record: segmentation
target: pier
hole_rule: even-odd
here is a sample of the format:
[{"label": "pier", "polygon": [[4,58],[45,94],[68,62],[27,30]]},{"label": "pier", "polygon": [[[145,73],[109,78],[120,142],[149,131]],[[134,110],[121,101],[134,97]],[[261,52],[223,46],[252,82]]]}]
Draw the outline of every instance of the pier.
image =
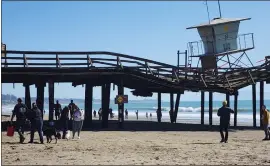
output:
[{"label": "pier", "polygon": [[[110,98],[110,90],[111,84],[117,85],[118,91],[118,95],[124,95],[124,87],[134,89],[133,94],[137,96],[150,96],[154,93],[158,93],[158,106],[157,113],[161,113],[161,94],[166,93],[170,94],[170,106],[172,111],[171,122],[176,124],[178,109],[180,102],[180,97],[187,91],[197,92],[201,91],[201,105],[202,109],[201,118],[201,124],[204,124],[204,94],[209,91],[209,124],[212,125],[213,93],[221,93],[226,94],[228,102],[230,104],[229,96],[234,96],[235,100],[234,109],[237,110],[237,102],[238,90],[249,85],[253,85],[253,107],[254,127],[256,127],[256,82],[260,83],[260,107],[263,103],[264,97],[264,82],[270,83],[270,65],[269,56],[265,57],[265,61],[261,65],[248,68],[235,68],[231,70],[224,68],[218,71],[214,74],[199,67],[183,66],[175,66],[151,60],[118,53],[101,51],[79,52],[67,52],[61,51],[57,52],[47,51],[28,51],[2,50],[2,60],[5,60],[1,67],[2,71],[2,83],[23,83],[25,90],[25,102],[27,106],[31,105],[30,85],[34,85],[37,89],[37,104],[40,109],[44,109],[44,88],[47,82],[49,91],[49,120],[53,120],[54,94],[54,83],[71,82],[73,86],[85,85],[85,123],[91,125],[92,121],[92,111],[93,87],[98,86],[102,86],[102,110],[104,110],[102,121],[102,128],[108,128],[108,114]],[[123,115],[124,107],[124,103],[118,106],[119,115],[118,120],[122,124],[124,120]],[[234,125],[237,126],[237,112],[236,110]],[[162,118],[158,116],[158,122],[162,122]],[[176,102],[173,97],[176,93]]]}]

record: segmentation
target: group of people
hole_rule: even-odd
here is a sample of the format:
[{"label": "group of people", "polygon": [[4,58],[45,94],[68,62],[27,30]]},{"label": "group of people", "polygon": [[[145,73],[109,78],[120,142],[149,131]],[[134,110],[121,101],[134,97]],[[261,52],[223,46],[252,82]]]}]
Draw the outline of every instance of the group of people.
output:
[{"label": "group of people", "polygon": [[[20,141],[18,142],[22,143],[25,141],[24,132],[24,127],[27,121],[30,121],[31,129],[30,135],[30,139],[29,143],[33,143],[34,138],[34,134],[37,130],[40,138],[40,143],[44,144],[43,135],[43,111],[41,111],[38,107],[35,102],[33,103],[32,104],[32,108],[28,108],[24,103],[23,105],[21,98],[18,98],[17,101],[18,103],[16,104],[12,113],[11,119],[10,123],[13,124],[13,120],[16,115],[16,131],[18,132]],[[68,130],[68,124],[69,120],[72,120],[72,126],[73,138],[74,138],[76,131],[78,135],[78,138],[80,138],[80,132],[83,124],[84,116],[84,111],[80,110],[78,106],[74,104],[72,99],[70,104],[62,109],[61,104],[60,105],[58,99],[54,107],[55,115],[55,117],[57,121],[57,126],[54,126],[54,123],[49,123],[51,126],[48,127],[58,128],[57,127],[62,129],[63,131],[63,137],[61,138],[65,138],[66,135]]]},{"label": "group of people", "polygon": [[73,136],[72,138],[74,139],[76,131],[78,135],[78,138],[80,138],[80,132],[82,128],[83,124],[84,116],[84,112],[71,100],[70,104],[62,109],[61,104],[60,105],[58,100],[57,100],[54,108],[56,121],[57,119],[58,121],[58,127],[61,126],[59,127],[63,130],[63,134],[62,138],[64,139],[67,133],[68,129],[69,120],[73,121],[72,122],[72,132]]},{"label": "group of people", "polygon": [[[42,131],[43,125],[43,112],[37,107],[36,103],[32,103],[32,108],[28,109],[26,105],[22,103],[22,99],[18,98],[17,103],[14,108],[11,119],[11,124],[13,123],[13,119],[16,115],[16,129],[19,135],[20,143],[23,143],[25,139],[24,134],[24,126],[28,118],[31,124],[31,128],[30,139],[29,143],[33,143],[34,135],[35,131],[39,131],[38,132],[40,139],[40,141],[43,145],[43,135]],[[72,124],[73,138],[74,138],[76,131],[78,134],[78,138],[80,138],[80,132],[83,124],[84,116],[84,112],[71,100],[70,104],[62,109],[60,104],[58,100],[57,100],[54,108],[55,114],[56,119],[59,123],[63,132],[63,137],[64,139],[68,129],[68,124],[69,120],[73,120]],[[227,107],[227,101],[224,101],[222,107],[218,110],[217,114],[220,118],[220,128],[221,142],[228,143],[228,130],[230,123],[230,114],[235,112],[231,108]],[[269,129],[270,125],[270,114],[265,105],[263,105],[262,108],[262,118],[261,118],[265,134],[265,138],[262,140],[270,140],[270,133]],[[102,109],[100,109],[98,113],[101,121]],[[126,118],[128,118],[128,112],[126,109],[125,112]],[[138,110],[135,112],[138,120]],[[148,118],[148,114],[146,111],[146,118]],[[95,110],[94,112],[94,118],[96,115]],[[112,114],[112,109],[110,109],[110,113]],[[150,112],[150,118],[152,115]],[[225,132],[225,137],[224,134],[224,130]]]},{"label": "group of people", "polygon": [[17,131],[19,135],[20,143],[23,143],[25,139],[24,134],[24,127],[26,123],[27,120],[29,120],[31,124],[31,128],[30,139],[29,143],[33,143],[34,135],[35,131],[37,130],[39,134],[40,138],[40,141],[43,145],[43,135],[42,131],[43,123],[43,115],[41,110],[37,107],[36,103],[32,103],[32,108],[30,109],[28,109],[26,105],[22,103],[22,102],[21,98],[18,98],[17,101],[18,103],[16,104],[12,113],[11,120],[11,126],[13,122],[13,119],[16,115],[16,131]]},{"label": "group of people", "polygon": [[[109,116],[111,119],[114,118],[114,114],[112,109],[110,107],[109,112]],[[99,120],[102,120],[102,115],[103,111],[102,113],[102,108],[100,108],[98,112]],[[96,118],[96,110],[94,110],[93,113],[94,118]]]}]

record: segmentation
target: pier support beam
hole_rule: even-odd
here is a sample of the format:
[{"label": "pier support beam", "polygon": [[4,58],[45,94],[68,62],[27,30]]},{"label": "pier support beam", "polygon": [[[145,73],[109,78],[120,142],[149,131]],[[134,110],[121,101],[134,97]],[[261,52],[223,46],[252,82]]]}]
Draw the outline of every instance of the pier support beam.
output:
[{"label": "pier support beam", "polygon": [[[119,128],[122,128],[123,127],[124,117],[124,103],[122,104],[118,104],[118,114]],[[124,89],[122,81],[119,86],[118,84],[118,95],[124,95]]]},{"label": "pier support beam", "polygon": [[111,84],[109,83],[105,83],[107,84],[102,85],[102,128],[108,128],[108,122],[109,112],[110,96],[110,89],[111,85],[110,87]]},{"label": "pier support beam", "polygon": [[237,92],[234,96],[234,113],[235,111],[234,116],[234,127],[237,127],[237,115],[238,109],[237,111],[238,107],[238,90]]},{"label": "pier support beam", "polygon": [[93,87],[90,83],[86,83],[85,88],[85,120],[84,120],[86,123],[91,125],[92,123],[92,112],[93,96]]},{"label": "pier support beam", "polygon": [[204,120],[205,106],[205,92],[203,91],[201,91],[201,124],[204,125]]},{"label": "pier support beam", "polygon": [[230,107],[230,94],[228,93],[226,93],[227,108],[228,107]]},{"label": "pier support beam", "polygon": [[28,84],[24,84],[25,90],[25,104],[29,110],[30,108],[31,110],[31,100],[30,89],[30,85]]},{"label": "pier support beam", "polygon": [[174,122],[173,117],[174,107],[173,109],[174,105],[174,94],[172,93],[170,93],[170,119],[172,124]]},{"label": "pier support beam", "polygon": [[36,84],[37,91],[37,95],[36,102],[37,106],[42,112],[42,117],[44,117],[43,113],[44,115],[44,88],[46,85],[46,83],[39,83],[41,84]]},{"label": "pier support beam", "polygon": [[212,126],[212,120],[213,106],[213,92],[209,92],[209,125]]},{"label": "pier support beam", "polygon": [[174,115],[173,119],[174,117],[174,122],[176,123],[178,111],[180,102],[180,99],[181,93],[177,93],[175,106],[175,110],[173,115]]},{"label": "pier support beam", "polygon": [[162,93],[158,92],[158,104],[157,115],[157,119],[160,124],[161,121],[162,114],[161,109],[161,94]]},{"label": "pier support beam", "polygon": [[54,106],[54,83],[53,81],[49,81],[48,85],[49,97],[49,121],[53,120]]},{"label": "pier support beam", "polygon": [[[262,80],[260,83],[260,109],[259,107],[260,113],[260,119],[262,118],[262,110],[261,112],[262,107],[264,104],[264,83]],[[262,124],[262,123],[261,119],[260,121],[260,127],[264,126]]]},{"label": "pier support beam", "polygon": [[252,93],[253,107],[253,127],[256,127],[256,84],[253,84],[252,87]]}]

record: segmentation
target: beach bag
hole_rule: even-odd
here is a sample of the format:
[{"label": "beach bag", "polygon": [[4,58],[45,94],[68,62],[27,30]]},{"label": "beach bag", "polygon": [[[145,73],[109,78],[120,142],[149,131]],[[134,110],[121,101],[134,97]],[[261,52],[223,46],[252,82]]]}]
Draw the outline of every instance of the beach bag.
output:
[{"label": "beach bag", "polygon": [[14,136],[14,132],[15,130],[14,126],[11,126],[11,125],[7,127],[7,136],[12,137]]}]

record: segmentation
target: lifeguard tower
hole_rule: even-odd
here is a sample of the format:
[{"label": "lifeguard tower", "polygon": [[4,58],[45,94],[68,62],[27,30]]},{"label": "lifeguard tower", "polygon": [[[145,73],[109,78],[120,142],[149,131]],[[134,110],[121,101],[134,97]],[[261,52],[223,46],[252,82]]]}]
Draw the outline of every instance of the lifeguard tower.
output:
[{"label": "lifeguard tower", "polygon": [[[204,23],[196,26],[188,27],[187,29],[197,28],[201,39],[200,41],[190,42],[188,43],[189,65],[191,66],[193,57],[199,58],[198,62],[197,67],[199,67],[199,63],[201,63],[202,70],[209,70],[225,68],[229,70],[233,68],[243,68],[249,66],[240,60],[245,56],[253,67],[252,63],[245,52],[249,50],[254,49],[253,33],[242,34],[238,34],[240,22],[245,20],[249,20],[252,18],[238,18],[234,19],[222,18],[215,18],[207,23]],[[237,53],[241,53],[241,55],[237,57],[232,56]],[[222,62],[223,64],[218,63]]]}]

